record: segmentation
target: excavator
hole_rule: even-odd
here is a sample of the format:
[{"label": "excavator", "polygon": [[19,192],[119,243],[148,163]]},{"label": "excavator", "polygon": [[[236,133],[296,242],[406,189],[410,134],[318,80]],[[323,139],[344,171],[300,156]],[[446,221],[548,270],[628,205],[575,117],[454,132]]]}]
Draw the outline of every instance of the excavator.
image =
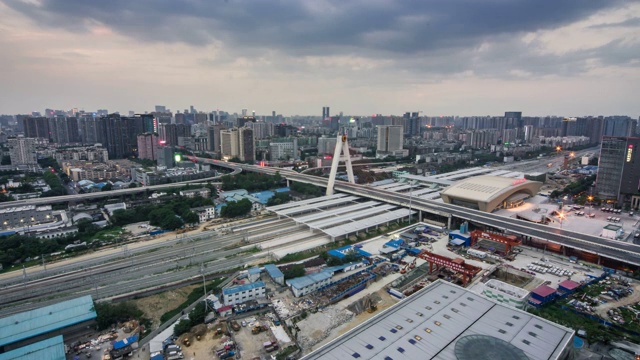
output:
[{"label": "excavator", "polygon": [[364,303],[364,308],[366,309],[367,313],[372,313],[376,311],[377,309],[377,305],[373,303],[373,302],[370,297],[367,297]]},{"label": "excavator", "polygon": [[410,269],[414,269],[415,267],[417,258],[410,263],[408,263],[401,269],[400,273],[402,274],[404,274]]}]

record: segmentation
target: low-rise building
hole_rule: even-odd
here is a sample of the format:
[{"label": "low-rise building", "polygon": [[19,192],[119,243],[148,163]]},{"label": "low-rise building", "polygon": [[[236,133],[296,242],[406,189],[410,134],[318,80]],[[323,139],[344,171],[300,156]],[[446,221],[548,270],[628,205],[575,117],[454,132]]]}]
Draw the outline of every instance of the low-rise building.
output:
[{"label": "low-rise building", "polygon": [[202,223],[215,218],[215,207],[213,206],[201,206],[203,207],[192,208],[191,211],[195,213],[199,216],[199,222]]},{"label": "low-rise building", "polygon": [[529,293],[528,291],[495,279],[490,279],[485,283],[482,292],[483,295],[499,303],[515,307],[521,309],[525,307]]},{"label": "low-rise building", "polygon": [[209,198],[211,195],[211,190],[207,188],[201,188],[199,189],[194,189],[184,190],[180,191],[180,195],[183,196],[190,198],[195,198],[193,197],[200,196],[205,198]]},{"label": "low-rise building", "polygon": [[72,236],[78,232],[78,228],[74,226],[73,227],[61,228],[40,232],[34,234],[32,235],[36,237],[42,239],[51,239]]},{"label": "low-rise building", "polygon": [[295,297],[303,296],[313,292],[330,284],[332,275],[330,272],[326,272],[322,271],[324,272],[313,273],[305,276],[292,279],[286,280],[286,283],[289,287],[293,293]]},{"label": "low-rise building", "polygon": [[264,266],[265,270],[267,273],[275,283],[282,285],[284,285],[284,275],[282,272],[276,265],[272,264],[268,264]]},{"label": "low-rise building", "polygon": [[0,209],[0,224],[3,229],[18,228],[27,227],[39,224],[48,223],[54,221],[51,205],[40,206],[32,205],[22,205],[24,206],[19,206]]},{"label": "low-rise building", "polygon": [[261,281],[250,283],[223,289],[223,296],[224,304],[233,306],[250,300],[254,300],[260,298],[264,298],[266,295],[266,288],[265,283]]}]

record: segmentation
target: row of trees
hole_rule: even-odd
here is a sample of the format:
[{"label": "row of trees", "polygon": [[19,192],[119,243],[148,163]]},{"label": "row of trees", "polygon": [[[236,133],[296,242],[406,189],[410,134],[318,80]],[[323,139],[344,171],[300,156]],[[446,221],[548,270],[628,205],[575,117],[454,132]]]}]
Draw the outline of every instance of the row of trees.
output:
[{"label": "row of trees", "polygon": [[198,196],[193,198],[180,197],[160,206],[155,205],[141,206],[132,209],[122,210],[116,210],[111,218],[112,223],[121,226],[133,223],[145,221],[149,221],[151,225],[157,226],[167,230],[174,230],[179,228],[186,224],[197,223],[199,220],[198,215],[189,209],[202,206],[210,206],[214,204],[211,198],[206,199]]},{"label": "row of trees", "polygon": [[591,175],[584,178],[578,180],[567,185],[562,191],[554,190],[550,195],[551,198],[557,198],[562,196],[566,194],[569,195],[576,195],[584,193],[589,190],[592,186],[596,178],[596,175]]},{"label": "row of trees", "polygon": [[322,188],[319,187],[312,184],[303,183],[299,182],[292,182],[290,185],[291,190],[296,192],[299,193],[312,196],[320,196],[324,193],[323,192]]},{"label": "row of trees", "polygon": [[226,191],[238,189],[244,189],[250,192],[260,191],[272,189],[278,187],[283,179],[279,173],[272,175],[242,172],[235,175],[226,175],[221,178],[222,185],[222,189]]},{"label": "row of trees", "polygon": [[221,216],[225,218],[232,218],[237,217],[244,216],[250,213],[252,208],[252,204],[250,200],[244,198],[238,201],[231,201],[227,202],[225,206],[221,208]]}]

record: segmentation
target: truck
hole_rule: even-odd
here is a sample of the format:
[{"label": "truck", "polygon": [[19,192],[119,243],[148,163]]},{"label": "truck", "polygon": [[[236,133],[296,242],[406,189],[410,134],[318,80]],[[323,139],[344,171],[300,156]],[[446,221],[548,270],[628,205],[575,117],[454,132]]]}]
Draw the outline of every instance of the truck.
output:
[{"label": "truck", "polygon": [[274,344],[270,346],[265,348],[265,350],[267,353],[274,352],[272,351],[278,350],[278,345],[276,344]]},{"label": "truck", "polygon": [[238,332],[241,328],[237,321],[233,320],[231,323],[231,326],[233,330],[237,332],[237,330]]}]

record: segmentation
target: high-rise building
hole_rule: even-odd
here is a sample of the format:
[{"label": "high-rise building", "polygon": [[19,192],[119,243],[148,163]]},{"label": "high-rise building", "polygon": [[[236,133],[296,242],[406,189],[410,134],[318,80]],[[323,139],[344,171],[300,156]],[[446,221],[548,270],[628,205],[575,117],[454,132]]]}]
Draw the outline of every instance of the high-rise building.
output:
[{"label": "high-rise building", "polygon": [[317,148],[318,150],[318,155],[329,154],[333,154],[335,150],[337,139],[336,137],[329,137],[323,136],[318,138]]},{"label": "high-rise building", "polygon": [[237,118],[235,122],[235,127],[236,127],[240,128],[245,126],[248,122],[256,122],[256,120],[255,116],[244,116],[240,118]]},{"label": "high-rise building", "polygon": [[379,125],[378,128],[377,151],[376,153],[378,157],[393,156],[398,156],[403,153],[403,126],[395,125]]},{"label": "high-rise building", "polygon": [[524,128],[524,142],[526,143],[530,143],[532,142],[534,129],[533,125],[525,125]]},{"label": "high-rise building", "polygon": [[604,123],[603,136],[611,136],[626,137],[635,136],[637,127],[636,120],[631,118],[627,116],[612,116],[604,118]]},{"label": "high-rise building", "polygon": [[155,108],[155,112],[160,113],[165,113],[166,111],[166,106],[156,105]]},{"label": "high-rise building", "polygon": [[[283,160],[290,160],[299,158],[298,153],[298,139],[294,137],[289,139],[289,141],[282,141],[270,142],[269,146],[270,152],[270,158],[272,161]],[[334,145],[335,148],[335,142]]]},{"label": "high-rise building", "polygon": [[141,159],[157,160],[157,152],[158,140],[156,135],[151,133],[146,133],[137,136],[137,140],[138,158]]},{"label": "high-rise building", "polygon": [[28,116],[22,118],[25,137],[30,138],[36,138],[47,139],[47,140],[51,138],[48,119],[45,117],[36,117]]},{"label": "high-rise building", "polygon": [[243,161],[255,161],[255,140],[253,134],[253,130],[244,126],[243,128],[233,128],[220,131],[221,141],[221,154],[223,159],[228,160],[236,157]]},{"label": "high-rise building", "polygon": [[8,139],[8,142],[10,150],[10,159],[12,165],[28,165],[37,164],[36,151],[35,145],[36,143],[36,138],[31,138],[19,137],[17,138]]},{"label": "high-rise building", "polygon": [[221,154],[222,158],[227,160],[232,158],[239,157],[238,132],[238,128],[231,128],[231,129],[220,130],[220,138]]},{"label": "high-rise building", "polygon": [[254,133],[254,137],[257,139],[264,139],[270,137],[274,135],[274,124],[266,122],[260,120],[255,122],[248,122],[244,125],[247,127],[253,129]]},{"label": "high-rise building", "polygon": [[255,139],[251,128],[244,127],[239,129],[238,133],[239,137],[239,146],[240,144],[239,154],[240,160],[248,162],[255,162]]},{"label": "high-rise building", "polygon": [[221,124],[215,124],[208,127],[207,135],[208,139],[208,150],[213,152],[220,153],[221,151],[221,131],[224,130],[224,126]]},{"label": "high-rise building", "polygon": [[163,145],[170,146],[178,146],[178,137],[191,137],[191,126],[183,124],[160,124],[159,129],[159,137],[160,141]]},{"label": "high-rise building", "polygon": [[242,117],[246,117],[248,113],[248,109],[244,108],[246,109],[242,109],[241,114],[242,112]]},{"label": "high-rise building", "polygon": [[516,136],[519,141],[524,141],[524,130],[523,128],[524,124],[522,118],[522,112],[505,112],[504,121],[504,125],[503,130],[510,129],[516,129]]},{"label": "high-rise building", "polygon": [[411,137],[415,136],[419,136],[422,128],[422,120],[419,116],[419,112],[406,112],[403,117],[405,121],[404,122],[405,127],[404,128],[406,135]]},{"label": "high-rise building", "polygon": [[606,200],[614,200],[620,205],[627,204],[636,210],[640,205],[640,137],[616,137],[604,136],[602,140],[596,183],[596,193],[599,198]]},{"label": "high-rise building", "polygon": [[174,168],[174,152],[172,147],[168,146],[158,146],[156,150],[157,150],[157,165],[163,167],[170,168]]},{"label": "high-rise building", "polygon": [[81,142],[81,138],[80,138],[78,121],[76,117],[70,117],[59,115],[60,116],[55,116],[48,119],[49,139],[54,143],[60,144],[77,143]]},{"label": "high-rise building", "polygon": [[326,120],[326,119],[330,118],[330,107],[326,106],[322,108],[322,120]]}]

